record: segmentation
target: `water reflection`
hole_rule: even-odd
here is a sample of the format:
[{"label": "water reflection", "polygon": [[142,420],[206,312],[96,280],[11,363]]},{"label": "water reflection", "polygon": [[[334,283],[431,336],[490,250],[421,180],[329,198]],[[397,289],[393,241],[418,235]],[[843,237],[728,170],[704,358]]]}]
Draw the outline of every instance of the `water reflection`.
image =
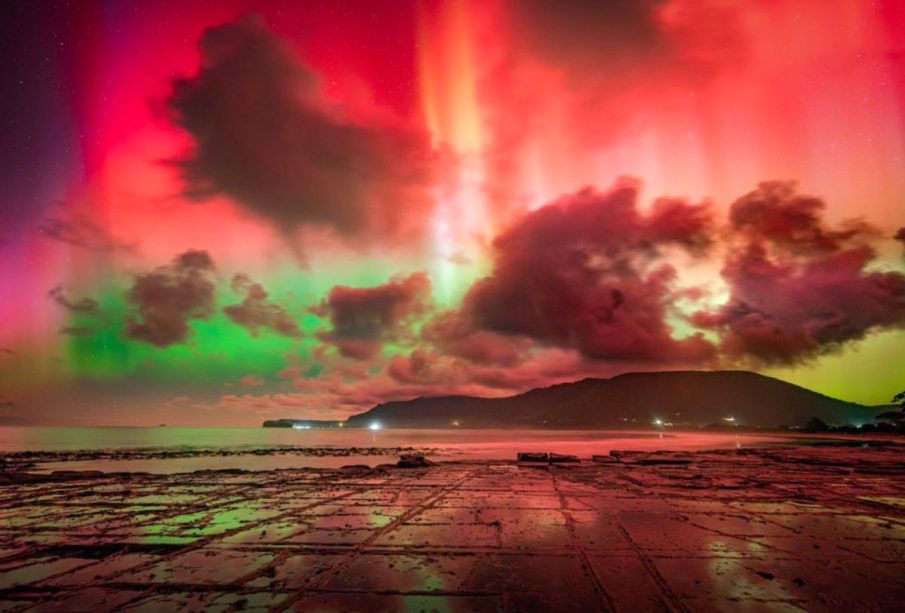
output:
[{"label": "water reflection", "polygon": [[[337,429],[309,430],[284,429],[110,428],[36,428],[0,427],[0,452],[32,451],[41,450],[56,452],[83,450],[141,450],[136,459],[116,458],[87,458],[42,465],[42,470],[68,470],[139,471],[167,473],[228,469],[268,470],[282,468],[336,468],[351,464],[375,465],[393,460],[398,448],[412,447],[429,450],[428,455],[436,460],[512,460],[520,451],[574,454],[582,458],[607,454],[614,449],[644,451],[665,450],[734,449],[768,444],[783,440],[783,436],[711,432],[630,431],[478,430]],[[140,458],[142,451],[182,449],[184,457],[162,458]],[[304,449],[322,449],[328,451],[307,454]],[[357,455],[354,448],[373,450]],[[219,455],[219,450],[229,450],[232,455]],[[387,448],[387,454],[372,451]],[[352,451],[333,453],[332,449]],[[253,450],[265,450],[256,455]]]},{"label": "water reflection", "polygon": [[439,430],[425,429],[320,429],[300,430],[286,428],[63,428],[0,426],[0,452],[31,451],[65,451],[98,449],[198,447],[228,448],[289,446],[340,447],[368,446],[380,440],[382,446],[450,446],[478,450],[503,450],[507,453],[516,447],[561,452],[568,452],[576,446],[599,452],[601,447],[644,450],[662,449],[727,448],[727,441],[738,440],[747,445],[780,440],[787,437],[780,435],[638,430],[473,430],[457,428]]}]

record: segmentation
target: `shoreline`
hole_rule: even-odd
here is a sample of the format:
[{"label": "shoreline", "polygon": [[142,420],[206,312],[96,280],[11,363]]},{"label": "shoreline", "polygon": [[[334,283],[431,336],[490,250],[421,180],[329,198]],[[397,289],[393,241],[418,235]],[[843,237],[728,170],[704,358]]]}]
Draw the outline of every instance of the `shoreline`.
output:
[{"label": "shoreline", "polygon": [[[381,445],[374,442],[369,446],[307,445],[278,443],[221,445],[155,445],[151,446],[0,451],[0,471],[36,471],[44,474],[57,470],[127,473],[138,472],[182,474],[205,470],[241,468],[254,471],[312,468],[340,468],[347,464],[368,464],[372,467],[402,454],[411,453],[421,454],[436,462],[471,460],[499,462],[514,459],[520,451],[571,453],[585,460],[623,450],[656,452],[673,451],[697,451],[790,446],[839,446],[844,447],[905,446],[905,437],[895,434],[790,434],[769,436],[739,432],[676,431],[663,433],[640,431],[570,431],[565,434],[593,437],[597,433],[604,435],[598,439],[559,439],[556,431],[533,431],[550,437],[521,440],[515,432],[513,441],[479,442],[468,440],[439,445]],[[630,445],[621,450],[620,445]]]}]

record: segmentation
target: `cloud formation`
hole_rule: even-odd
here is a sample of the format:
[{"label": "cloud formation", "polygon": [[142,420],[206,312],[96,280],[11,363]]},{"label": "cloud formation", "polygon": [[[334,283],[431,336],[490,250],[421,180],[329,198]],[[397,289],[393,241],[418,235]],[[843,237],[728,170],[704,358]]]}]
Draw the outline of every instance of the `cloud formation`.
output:
[{"label": "cloud formation", "polygon": [[847,222],[843,228],[831,229],[826,227],[822,219],[826,205],[820,198],[798,193],[794,182],[780,181],[761,182],[755,190],[741,197],[732,204],[729,213],[729,223],[734,233],[752,242],[765,242],[788,254],[811,255],[835,253],[851,242],[871,238],[876,234],[869,226],[856,220]]},{"label": "cloud formation", "polygon": [[429,277],[424,273],[415,273],[407,277],[395,277],[385,284],[370,288],[334,287],[323,302],[312,310],[319,316],[329,318],[333,329],[320,335],[321,339],[335,346],[343,356],[358,359],[368,359],[377,355],[386,341],[397,341],[410,335],[409,326],[415,318],[426,313],[429,308],[431,287]]},{"label": "cloud formation", "polygon": [[269,295],[260,284],[252,282],[247,275],[239,274],[232,279],[232,286],[235,291],[245,291],[245,298],[242,303],[225,307],[223,311],[235,323],[249,330],[252,336],[256,336],[261,328],[267,328],[283,336],[301,338],[301,332],[297,324],[289,315],[283,307],[268,300]]},{"label": "cloud formation", "polygon": [[73,214],[67,218],[63,217],[52,217],[42,220],[39,227],[39,231],[48,238],[79,247],[95,251],[108,253],[119,252],[131,253],[135,251],[135,245],[118,240],[99,224],[85,215],[79,214]]},{"label": "cloud formation", "polygon": [[[627,371],[654,371],[666,367],[717,368],[792,364],[805,361],[883,329],[905,326],[905,274],[881,270],[871,243],[879,238],[877,231],[857,219],[832,226],[823,221],[824,202],[798,192],[791,183],[764,183],[732,204],[724,223],[715,219],[709,206],[663,197],[642,213],[638,204],[638,183],[626,178],[607,191],[584,189],[521,216],[493,241],[493,272],[474,283],[460,308],[433,313],[427,302],[431,285],[422,273],[373,288],[336,287],[315,312],[330,319],[333,329],[319,336],[339,349],[339,359],[321,351],[317,375],[305,375],[297,363],[279,374],[292,382],[295,393],[267,397],[275,412],[294,406],[340,418],[383,401],[434,395],[504,395],[590,376],[610,376]],[[720,272],[729,289],[728,301],[702,309],[714,295],[704,286],[681,286],[676,268],[686,261]],[[410,351],[380,360],[381,346],[393,339]],[[684,320],[687,327],[678,335],[671,326]],[[429,316],[420,328],[410,324]]]},{"label": "cloud formation", "polygon": [[711,75],[722,65],[736,58],[742,49],[737,11],[722,3],[699,0],[606,0],[574,0],[567,2],[550,2],[543,0],[526,0],[513,3],[511,15],[515,48],[539,58],[563,71],[576,88],[599,88],[606,83],[643,81],[655,78],[664,81],[700,80]]},{"label": "cloud formation", "polygon": [[266,385],[266,381],[262,378],[258,376],[254,375],[247,375],[242,377],[239,381],[241,385],[249,387],[260,387]]},{"label": "cloud formation", "polygon": [[528,338],[510,336],[487,330],[476,329],[470,319],[459,310],[447,310],[434,316],[422,328],[422,338],[436,348],[441,354],[455,357],[477,364],[512,366],[521,361],[533,344]]},{"label": "cloud formation", "polygon": [[387,368],[387,374],[398,383],[413,384],[420,383],[426,380],[431,376],[434,363],[431,355],[425,349],[417,349],[411,352],[409,356],[393,356]]},{"label": "cloud formation", "polygon": [[663,258],[664,249],[675,248],[694,253],[704,250],[710,240],[711,217],[707,205],[692,205],[676,200],[657,200],[650,215],[642,215],[637,208],[638,184],[624,179],[608,192],[599,192],[589,188],[564,197],[527,215],[494,240],[494,267],[492,275],[475,283],[466,296],[462,310],[475,329],[531,338],[546,345],[576,349],[589,359],[676,362],[698,362],[712,358],[713,346],[699,335],[676,340],[666,319],[675,288],[676,270]]},{"label": "cloud formation", "polygon": [[364,123],[350,118],[322,94],[316,74],[298,58],[290,46],[268,31],[260,18],[250,15],[226,25],[208,29],[201,40],[202,68],[194,77],[175,80],[169,104],[175,123],[192,137],[193,149],[176,162],[183,175],[188,196],[198,200],[222,193],[287,233],[303,226],[327,227],[342,236],[368,241],[419,229],[432,204],[429,192],[434,156],[426,134],[384,121]]},{"label": "cloud formation", "polygon": [[897,229],[899,230],[893,235],[893,239],[901,243],[905,248],[905,227]]},{"label": "cloud formation", "polygon": [[816,198],[799,194],[791,182],[767,182],[736,201],[730,209],[730,227],[743,241],[731,251],[722,269],[722,275],[732,292],[728,302],[717,310],[697,312],[691,319],[696,325],[716,331],[721,336],[720,351],[730,359],[775,364],[794,364],[838,349],[846,343],[862,339],[874,331],[905,326],[905,274],[871,269],[876,253],[867,243],[874,231],[862,223],[850,223],[841,228],[829,228],[822,219],[824,203]]},{"label": "cloud formation", "polygon": [[99,315],[99,306],[97,301],[91,298],[87,297],[75,301],[67,297],[62,287],[58,285],[48,291],[48,295],[54,302],[73,313],[92,316]]},{"label": "cloud formation", "polygon": [[214,262],[206,251],[189,250],[176,257],[170,265],[160,267],[154,271],[137,275],[132,286],[126,294],[126,301],[135,307],[135,312],[128,317],[125,333],[128,338],[145,342],[161,348],[186,341],[190,334],[189,321],[195,319],[206,319],[214,313]]},{"label": "cloud formation", "polygon": [[579,63],[590,69],[592,62],[608,59],[642,58],[661,54],[668,42],[656,12],[663,3],[656,0],[629,0],[550,2],[543,0],[523,0],[514,4],[512,15],[516,32],[523,44],[537,53],[558,63],[573,65]]}]

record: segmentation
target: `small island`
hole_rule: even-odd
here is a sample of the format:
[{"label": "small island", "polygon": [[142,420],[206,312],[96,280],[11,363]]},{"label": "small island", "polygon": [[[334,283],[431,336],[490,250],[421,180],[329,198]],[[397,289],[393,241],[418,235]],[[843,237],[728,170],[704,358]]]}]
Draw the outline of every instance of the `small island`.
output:
[{"label": "small island", "polygon": [[306,429],[328,429],[341,428],[345,427],[345,421],[325,420],[307,420],[282,418],[284,419],[270,420],[264,421],[262,425],[265,428],[283,428]]}]

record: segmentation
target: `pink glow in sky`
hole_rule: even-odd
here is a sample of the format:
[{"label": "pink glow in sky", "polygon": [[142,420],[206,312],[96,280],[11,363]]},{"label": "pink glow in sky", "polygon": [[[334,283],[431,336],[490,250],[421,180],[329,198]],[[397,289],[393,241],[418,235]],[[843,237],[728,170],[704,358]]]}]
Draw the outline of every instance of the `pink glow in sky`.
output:
[{"label": "pink glow in sky", "polygon": [[4,68],[15,91],[3,103],[0,235],[0,423],[257,423],[264,417],[340,418],[385,400],[431,394],[508,395],[541,385],[637,370],[740,368],[760,371],[848,400],[879,405],[905,384],[900,364],[905,308],[902,231],[905,219],[905,11],[899,2],[719,1],[562,2],[527,1],[227,2],[85,2],[43,10],[29,3],[7,8]]}]

